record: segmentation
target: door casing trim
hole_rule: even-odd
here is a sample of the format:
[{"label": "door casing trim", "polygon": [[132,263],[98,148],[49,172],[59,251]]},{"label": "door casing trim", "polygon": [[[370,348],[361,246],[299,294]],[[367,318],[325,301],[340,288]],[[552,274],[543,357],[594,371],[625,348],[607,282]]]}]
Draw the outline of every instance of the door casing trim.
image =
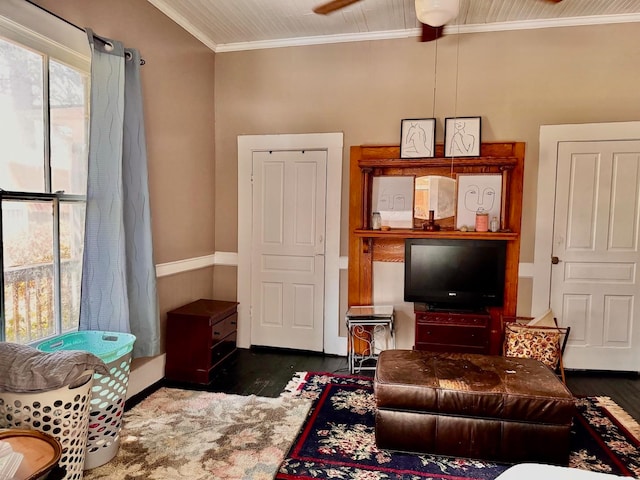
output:
[{"label": "door casing trim", "polygon": [[325,150],[327,154],[327,177],[325,259],[325,286],[323,344],[325,354],[346,355],[346,337],[339,337],[339,323],[341,316],[339,310],[340,261],[340,221],[342,186],[343,152],[343,133],[317,133],[312,134],[238,135],[238,267],[237,272],[238,332],[237,343],[240,348],[247,348],[251,346],[251,290],[251,240],[252,218],[251,177],[253,152],[275,150]]},{"label": "door casing trim", "polygon": [[640,121],[626,122],[554,125],[544,125],[540,127],[536,217],[533,284],[532,295],[532,316],[538,316],[550,307],[551,269],[551,261],[553,241],[553,224],[555,212],[555,189],[559,143],[564,142],[633,140],[640,140]]}]

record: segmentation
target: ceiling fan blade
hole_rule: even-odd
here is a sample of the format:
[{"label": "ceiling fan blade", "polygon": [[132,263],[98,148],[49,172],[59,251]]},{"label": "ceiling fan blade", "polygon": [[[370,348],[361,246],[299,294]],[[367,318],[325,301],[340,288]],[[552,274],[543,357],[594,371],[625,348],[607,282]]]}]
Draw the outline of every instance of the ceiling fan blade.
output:
[{"label": "ceiling fan blade", "polygon": [[421,42],[433,41],[439,38],[443,35],[444,26],[435,27],[422,23],[422,29]]},{"label": "ceiling fan blade", "polygon": [[345,7],[357,2],[361,0],[333,0],[320,5],[312,10],[316,13],[325,15]]}]

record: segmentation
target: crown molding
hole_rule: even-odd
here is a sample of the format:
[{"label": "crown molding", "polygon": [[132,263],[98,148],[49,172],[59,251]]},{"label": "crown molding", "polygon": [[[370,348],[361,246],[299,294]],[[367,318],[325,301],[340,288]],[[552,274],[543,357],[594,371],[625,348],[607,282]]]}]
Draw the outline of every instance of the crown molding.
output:
[{"label": "crown molding", "polygon": [[184,29],[210,49],[216,53],[217,44],[185,17],[172,8],[166,0],[146,0]]},{"label": "crown molding", "polygon": [[217,53],[251,50],[315,45],[367,41],[404,38],[418,36],[420,33],[420,29],[411,29],[407,30],[399,30],[375,32],[365,32],[350,34],[342,34],[292,38],[260,41],[244,42],[224,44],[217,44],[215,51]]},{"label": "crown molding", "polygon": [[[284,39],[223,44],[217,44],[212,48],[213,42],[205,43],[217,53],[263,49],[327,44],[364,41],[395,39],[421,36],[421,28],[376,32],[365,32],[350,34],[346,34],[292,38]],[[539,20],[506,22],[486,24],[462,25],[448,25],[443,32],[447,35],[469,33],[550,28],[625,23],[640,22],[640,14],[615,15],[559,18]],[[153,3],[159,0],[148,0]]]},{"label": "crown molding", "polygon": [[452,25],[445,28],[445,34],[469,33],[497,31],[520,30],[582,26],[640,22],[640,14],[620,14],[618,15],[608,15],[558,18],[534,20],[522,21],[504,22],[485,24],[463,25],[458,26]]}]

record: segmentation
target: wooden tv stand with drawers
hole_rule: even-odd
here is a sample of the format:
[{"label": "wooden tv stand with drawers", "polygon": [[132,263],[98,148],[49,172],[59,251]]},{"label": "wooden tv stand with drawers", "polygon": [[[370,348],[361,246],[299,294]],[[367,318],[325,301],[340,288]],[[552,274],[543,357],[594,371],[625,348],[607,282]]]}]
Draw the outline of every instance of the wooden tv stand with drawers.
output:
[{"label": "wooden tv stand with drawers", "polygon": [[416,304],[414,309],[416,317],[415,328],[415,350],[428,350],[438,352],[450,352],[467,353],[490,354],[491,315],[486,311],[456,311],[430,310],[421,304]]}]

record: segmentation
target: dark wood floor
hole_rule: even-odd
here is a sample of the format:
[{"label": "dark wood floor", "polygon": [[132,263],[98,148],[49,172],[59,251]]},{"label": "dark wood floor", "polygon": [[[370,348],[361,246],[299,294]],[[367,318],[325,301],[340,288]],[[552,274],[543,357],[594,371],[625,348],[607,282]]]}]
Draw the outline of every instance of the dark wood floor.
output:
[{"label": "dark wood floor", "polygon": [[278,397],[295,373],[303,371],[336,373],[349,374],[346,357],[332,356],[307,352],[255,347],[251,349],[239,349],[218,368],[210,384],[205,386],[197,385],[188,385],[175,382],[163,382],[167,386],[196,389],[242,395],[256,395],[266,397]]},{"label": "dark wood floor", "polygon": [[640,422],[640,376],[637,372],[631,373],[605,372],[575,371],[566,371],[566,378],[567,386],[575,396],[608,396],[620,406],[637,421]]},{"label": "dark wood floor", "polygon": [[[185,388],[193,388],[242,395],[255,395],[269,397],[277,397],[295,373],[301,371],[326,372],[348,374],[348,366],[346,357],[330,356],[306,352],[259,348],[239,350],[229,358],[217,372],[209,386],[195,386],[166,381],[164,385]],[[640,376],[636,373],[566,371],[567,386],[575,396],[609,396],[640,423]],[[363,375],[372,375],[372,372],[363,372]]]}]

